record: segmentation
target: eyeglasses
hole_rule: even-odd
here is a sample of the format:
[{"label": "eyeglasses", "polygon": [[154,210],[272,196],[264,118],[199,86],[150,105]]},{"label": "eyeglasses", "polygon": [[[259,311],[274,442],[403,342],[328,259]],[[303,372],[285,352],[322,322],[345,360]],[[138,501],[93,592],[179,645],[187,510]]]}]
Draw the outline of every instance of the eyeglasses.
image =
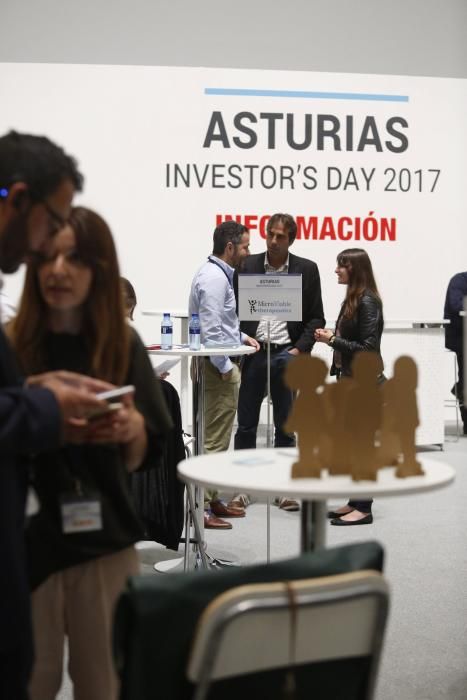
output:
[{"label": "eyeglasses", "polygon": [[[57,212],[50,205],[46,200],[31,200],[31,206],[34,204],[41,204],[45,209],[51,220],[52,224],[50,228],[51,230],[51,234],[55,233],[66,225],[67,220]],[[9,193],[9,189],[5,187],[0,187],[0,198],[5,199],[7,198]]]}]

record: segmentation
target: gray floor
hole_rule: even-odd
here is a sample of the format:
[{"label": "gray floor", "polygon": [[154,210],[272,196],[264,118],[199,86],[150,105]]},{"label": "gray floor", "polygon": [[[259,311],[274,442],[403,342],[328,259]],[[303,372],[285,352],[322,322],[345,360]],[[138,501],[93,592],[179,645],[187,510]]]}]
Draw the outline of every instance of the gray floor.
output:
[{"label": "gray floor", "polygon": [[[377,693],[377,700],[466,700],[467,694],[467,497],[467,437],[455,442],[446,442],[444,452],[435,449],[428,454],[432,458],[446,461],[456,468],[457,475],[454,485],[440,491],[422,495],[383,499],[374,504],[374,525],[349,528],[328,527],[328,546],[374,538],[384,545],[386,552],[386,574],[391,586],[391,611]],[[266,561],[266,504],[254,503],[249,507],[247,517],[236,521],[231,531],[205,531],[210,553],[244,563]],[[298,553],[299,531],[299,514],[287,513],[271,506],[271,555],[273,559],[293,556]],[[156,545],[146,543],[140,551],[143,570],[150,575],[171,575],[154,573],[153,563],[176,555]],[[66,677],[59,700],[67,700],[72,697],[69,681]]]}]

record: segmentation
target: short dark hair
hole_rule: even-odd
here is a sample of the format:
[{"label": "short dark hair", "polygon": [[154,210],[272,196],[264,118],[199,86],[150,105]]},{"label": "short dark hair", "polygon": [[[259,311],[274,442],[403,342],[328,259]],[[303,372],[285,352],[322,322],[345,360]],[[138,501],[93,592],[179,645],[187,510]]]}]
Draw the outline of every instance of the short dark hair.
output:
[{"label": "short dark hair", "polygon": [[294,219],[290,214],[282,213],[277,213],[272,215],[267,224],[267,233],[270,233],[272,227],[279,223],[283,224],[285,232],[288,233],[290,245],[295,240],[297,232],[297,227],[296,223]]},{"label": "short dark hair", "polygon": [[228,243],[230,242],[235,245],[239,244],[244,233],[248,233],[248,228],[241,224],[234,221],[226,221],[219,225],[215,230],[213,236],[213,255],[221,255],[223,254]]},{"label": "short dark hair", "polygon": [[65,153],[63,149],[45,137],[19,133],[15,131],[11,131],[0,138],[0,187],[7,188],[17,182],[23,182],[28,185],[29,195],[33,201],[40,201],[54,192],[66,178],[71,181],[76,191],[82,191],[84,178],[78,169],[76,160]]},{"label": "short dark hair", "polygon": [[133,321],[133,313],[135,308],[137,304],[137,299],[134,287],[128,279],[122,276],[121,275],[120,279],[124,301],[125,308],[129,318]]}]

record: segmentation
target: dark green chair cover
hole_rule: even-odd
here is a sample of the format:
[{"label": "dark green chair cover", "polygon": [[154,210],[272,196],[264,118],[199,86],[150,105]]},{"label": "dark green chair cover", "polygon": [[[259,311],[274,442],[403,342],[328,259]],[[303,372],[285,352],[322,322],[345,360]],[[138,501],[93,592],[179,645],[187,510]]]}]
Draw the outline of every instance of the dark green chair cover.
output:
[{"label": "dark green chair cover", "polygon": [[[197,622],[204,608],[218,595],[231,588],[245,584],[314,578],[368,569],[382,572],[383,562],[383,549],[377,542],[365,542],[307,553],[298,557],[272,563],[220,571],[195,572],[157,576],[148,575],[130,578],[128,586],[117,606],[114,631],[114,651],[117,668],[121,678],[121,700],[188,700],[192,695],[193,687],[185,675],[187,660]],[[365,657],[320,663],[297,669],[296,676],[298,689],[293,698],[309,698],[306,688],[314,687],[313,700],[347,700],[365,697],[366,679],[369,662]],[[258,700],[273,700],[286,697],[283,692],[284,671],[279,670],[215,683],[209,697],[231,700],[254,698]]]}]

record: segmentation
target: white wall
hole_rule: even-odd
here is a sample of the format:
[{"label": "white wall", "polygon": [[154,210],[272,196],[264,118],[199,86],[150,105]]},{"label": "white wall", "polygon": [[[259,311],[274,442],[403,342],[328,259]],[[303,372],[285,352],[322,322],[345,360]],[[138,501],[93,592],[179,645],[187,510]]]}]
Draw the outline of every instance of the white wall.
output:
[{"label": "white wall", "polygon": [[[231,2],[208,0],[196,4],[181,0],[124,2],[113,0],[73,3],[48,0],[32,3],[27,0],[4,0],[1,11],[0,34],[0,62],[205,66],[324,71],[346,73],[429,76],[467,78],[467,2],[463,0],[397,0],[388,4],[379,0],[329,0],[325,3],[312,0],[297,0],[287,3],[256,0]],[[88,181],[83,200],[109,217],[117,239],[123,272],[135,282],[143,307],[167,305],[163,290],[173,288],[174,276],[167,264],[174,252],[166,247],[167,230],[151,229],[151,243],[161,252],[161,260],[134,244],[145,224],[137,218],[137,232],[131,229],[132,214],[149,205],[154,213],[165,204],[161,200],[138,202],[137,172],[127,198],[102,193],[102,181],[118,176],[107,145],[100,152],[90,115],[100,116],[100,105],[82,103],[86,86],[74,82],[74,98],[84,113],[75,113],[71,123],[65,104],[61,113],[58,94],[47,104],[40,103],[41,82],[35,84],[37,102],[22,112],[19,125],[37,124],[37,130],[44,129],[79,157]],[[419,280],[433,275],[442,289],[444,281],[457,265],[464,267],[465,252],[462,238],[444,260],[444,253],[427,258],[424,251],[413,259],[413,277],[404,276],[403,294],[410,303],[412,285],[415,290]],[[192,238],[197,242],[190,250],[188,264],[192,270],[209,250],[210,231],[204,221],[199,227],[193,222]],[[298,245],[296,252],[316,259],[322,266],[322,275],[331,275],[334,252],[319,254]],[[187,273],[179,281],[180,295],[175,305],[182,306],[190,279]],[[442,294],[437,291],[428,315],[438,317],[442,307]],[[390,256],[383,277],[398,276],[398,261]],[[458,196],[454,215],[460,227],[463,222],[463,203]],[[15,297],[21,285],[19,279],[8,279],[7,286]],[[334,292],[326,306],[329,318],[334,315]],[[146,336],[154,338],[157,328],[141,325]],[[17,93],[29,89],[17,76]],[[274,209],[293,208],[276,199]],[[262,241],[255,241],[253,251],[261,249]],[[465,138],[458,154],[462,159]],[[444,233],[438,226],[438,238]]]},{"label": "white wall", "polygon": [[75,2],[55,0],[2,0],[0,16],[0,61],[48,62],[230,67],[435,76],[467,78],[467,2],[463,0],[340,0],[201,0],[82,0]]}]

